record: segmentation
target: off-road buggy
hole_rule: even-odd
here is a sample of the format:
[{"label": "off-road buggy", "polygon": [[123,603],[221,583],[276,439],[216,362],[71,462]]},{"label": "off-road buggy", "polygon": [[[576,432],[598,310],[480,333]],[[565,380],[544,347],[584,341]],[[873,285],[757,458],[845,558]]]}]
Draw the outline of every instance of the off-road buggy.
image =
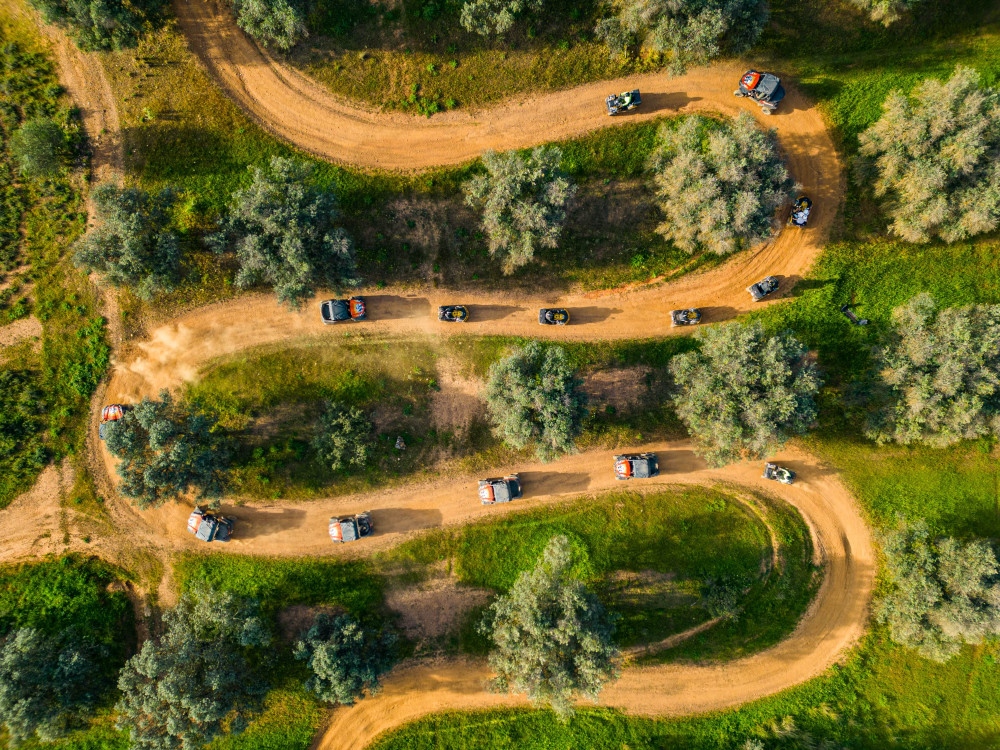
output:
[{"label": "off-road buggy", "polygon": [[570,317],[568,311],[564,309],[548,309],[544,308],[539,310],[539,323],[543,325],[564,325],[568,324]]},{"label": "off-road buggy", "polygon": [[485,505],[490,505],[498,503],[505,503],[521,497],[523,494],[518,474],[514,474],[503,477],[478,480],[478,492],[481,503]]},{"label": "off-road buggy", "polygon": [[607,110],[609,115],[612,116],[624,111],[631,110],[641,105],[641,98],[639,90],[637,89],[630,92],[625,92],[614,95],[609,95],[606,99]]},{"label": "off-road buggy", "polygon": [[758,104],[764,114],[771,115],[780,102],[786,95],[778,77],[770,73],[749,70],[741,77],[739,87],[734,93],[735,96],[749,98]]},{"label": "off-road buggy", "polygon": [[195,507],[188,520],[187,527],[189,532],[195,535],[197,539],[207,542],[217,541],[222,542],[230,541],[235,523],[233,519],[206,512],[199,507]]},{"label": "off-road buggy", "polygon": [[99,426],[99,437],[102,441],[107,437],[109,426],[124,418],[127,407],[120,404],[110,404],[103,407],[101,414]]},{"label": "off-road buggy", "polygon": [[335,516],[330,518],[328,530],[331,540],[336,543],[341,543],[354,541],[373,534],[374,529],[369,510],[355,515],[339,517]]},{"label": "off-road buggy", "polygon": [[858,318],[856,314],[850,309],[849,305],[844,304],[840,308],[841,312],[854,324],[860,326],[864,326],[869,324],[869,319]]},{"label": "off-road buggy", "polygon": [[689,308],[691,309],[675,310],[671,312],[671,326],[682,326],[695,325],[700,323],[702,315],[700,310],[695,308]]},{"label": "off-road buggy", "polygon": [[649,478],[657,476],[659,472],[658,459],[655,453],[643,453],[641,454],[634,454],[618,455],[614,457],[614,472],[617,480],[627,480],[635,478]]},{"label": "off-road buggy", "polygon": [[766,463],[764,469],[763,478],[775,481],[784,484],[789,485],[793,484],[796,475],[792,470],[779,466],[773,463]]},{"label": "off-road buggy", "polygon": [[751,295],[754,301],[759,301],[769,294],[775,291],[778,287],[779,283],[776,277],[769,276],[764,279],[748,287],[747,290]]},{"label": "off-road buggy", "polygon": [[467,322],[469,314],[468,309],[465,305],[450,305],[448,306],[440,306],[438,309],[438,320],[446,322]]},{"label": "off-road buggy", "polygon": [[322,319],[324,324],[334,324],[346,321],[360,321],[366,319],[366,305],[363,297],[352,297],[346,300],[339,300],[333,299],[322,302],[320,306]]},{"label": "off-road buggy", "polygon": [[798,197],[793,204],[788,223],[792,226],[804,228],[808,220],[812,206],[812,201],[808,197],[803,195]]}]

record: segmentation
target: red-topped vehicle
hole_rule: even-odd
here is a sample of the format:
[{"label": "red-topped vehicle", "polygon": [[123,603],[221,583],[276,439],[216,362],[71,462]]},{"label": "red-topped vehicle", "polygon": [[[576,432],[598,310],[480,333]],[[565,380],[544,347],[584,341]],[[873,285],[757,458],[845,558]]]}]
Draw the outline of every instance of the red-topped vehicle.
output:
[{"label": "red-topped vehicle", "polygon": [[99,428],[99,438],[103,441],[106,437],[109,426],[123,419],[127,410],[126,406],[119,404],[110,404],[103,407],[101,414]]}]

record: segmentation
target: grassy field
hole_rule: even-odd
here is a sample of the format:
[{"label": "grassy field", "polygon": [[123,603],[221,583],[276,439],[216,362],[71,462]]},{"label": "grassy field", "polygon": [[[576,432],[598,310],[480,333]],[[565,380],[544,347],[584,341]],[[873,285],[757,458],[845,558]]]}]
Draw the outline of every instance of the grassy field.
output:
[{"label": "grassy field", "polygon": [[[65,128],[73,167],[85,162],[78,121],[58,86],[52,62],[43,55],[33,25],[0,14],[0,82],[7,93],[0,114],[0,258],[11,286],[0,301],[0,311],[8,320],[32,314],[41,322],[43,331],[39,342],[28,341],[0,352],[0,364],[13,378],[2,386],[0,396],[5,405],[0,452],[0,508],[26,488],[49,460],[82,455],[89,398],[107,367],[109,352],[105,339],[104,320],[97,314],[94,290],[68,260],[68,248],[84,227],[85,213],[79,172],[66,170],[51,181],[16,180],[6,148],[11,134],[27,119],[37,116],[51,117]],[[96,498],[83,470],[70,496],[80,504],[92,504]],[[30,404],[19,419],[12,405],[21,399]]]}]

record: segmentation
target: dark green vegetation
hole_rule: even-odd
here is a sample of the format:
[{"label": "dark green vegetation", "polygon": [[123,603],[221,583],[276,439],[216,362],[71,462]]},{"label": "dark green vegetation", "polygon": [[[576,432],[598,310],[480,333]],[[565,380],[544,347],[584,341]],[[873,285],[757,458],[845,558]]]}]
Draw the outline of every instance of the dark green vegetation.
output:
[{"label": "dark green vegetation", "polygon": [[573,559],[573,547],[567,535],[557,535],[549,540],[534,567],[521,573],[508,591],[493,601],[477,630],[493,643],[489,655],[490,668],[496,673],[492,689],[505,692],[526,693],[535,704],[547,704],[563,721],[573,714],[573,701],[580,696],[595,701],[605,683],[618,677],[622,654],[612,643],[614,621],[598,598],[587,588]]},{"label": "dark green vegetation", "polygon": [[[0,324],[33,314],[43,325],[40,346],[31,340],[2,349],[0,365],[7,374],[0,385],[0,396],[5,406],[0,432],[0,506],[6,505],[19,492],[27,488],[48,460],[82,453],[89,398],[109,362],[103,320],[96,312],[96,299],[85,278],[70,265],[67,250],[84,226],[84,211],[77,176],[62,168],[45,180],[18,180],[10,151],[13,134],[26,122],[43,117],[59,125],[67,143],[60,155],[63,167],[79,163],[81,146],[77,120],[59,91],[52,62],[36,51],[32,27],[0,17],[0,82],[5,92],[0,111],[0,274],[9,285],[0,295]],[[71,493],[79,502],[94,495],[81,471]]]},{"label": "dark green vegetation", "polygon": [[22,176],[29,178],[49,178],[55,176],[62,166],[66,142],[66,134],[59,123],[47,118],[39,117],[28,121],[11,136],[10,150],[13,160]]},{"label": "dark green vegetation", "polygon": [[147,509],[185,496],[190,492],[197,493],[198,499],[216,500],[221,496],[230,455],[227,438],[217,428],[217,422],[212,416],[175,401],[169,391],[162,390],[157,401],[144,396],[142,401],[128,409],[122,419],[105,426],[107,433],[105,442],[109,452],[120,460],[116,470],[122,480],[119,487],[123,495],[135,499],[140,509]]},{"label": "dark green vegetation", "polygon": [[46,22],[57,24],[66,30],[81,49],[90,50],[108,50],[134,46],[146,27],[160,20],[164,0],[31,0],[32,6],[39,11]]}]

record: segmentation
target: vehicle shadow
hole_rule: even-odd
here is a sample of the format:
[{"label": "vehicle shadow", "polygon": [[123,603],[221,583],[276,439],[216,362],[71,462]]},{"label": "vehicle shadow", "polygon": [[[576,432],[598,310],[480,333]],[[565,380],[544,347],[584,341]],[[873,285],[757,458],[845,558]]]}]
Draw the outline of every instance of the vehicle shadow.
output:
[{"label": "vehicle shadow", "polygon": [[265,537],[302,527],[305,521],[306,514],[304,510],[289,508],[251,508],[246,506],[234,508],[230,511],[224,508],[221,514],[235,519],[234,539],[245,540]]},{"label": "vehicle shadow", "polygon": [[470,322],[489,321],[495,321],[507,318],[517,312],[523,312],[523,309],[514,306],[496,305],[477,305],[470,308]]},{"label": "vehicle shadow", "polygon": [[425,318],[433,314],[436,319],[436,309],[432,310],[429,300],[425,297],[404,297],[397,295],[365,295],[367,318],[371,320],[382,320],[408,318]]},{"label": "vehicle shadow", "polygon": [[679,110],[690,104],[701,100],[701,97],[691,97],[681,92],[665,92],[649,93],[641,92],[642,103],[638,109],[615,116],[617,117],[644,112],[649,113],[664,110]]},{"label": "vehicle shadow", "polygon": [[612,315],[623,312],[620,308],[593,307],[574,307],[569,309],[570,319],[570,325],[577,324],[590,324],[604,322]]},{"label": "vehicle shadow", "polygon": [[400,508],[379,508],[371,511],[372,522],[374,526],[376,535],[382,534],[401,533],[440,526],[443,520],[442,513],[436,509]]},{"label": "vehicle shadow", "polygon": [[[709,306],[700,308],[702,315],[702,323],[711,323],[729,320],[736,317],[737,313],[736,309],[730,306]],[[691,326],[692,330],[698,326]],[[749,292],[747,296],[749,300]]]},{"label": "vehicle shadow", "polygon": [[[526,497],[588,491],[590,485],[590,476],[576,472],[562,472],[553,470],[551,471],[540,471],[518,472],[525,498]],[[609,472],[613,471],[609,462]]]}]

